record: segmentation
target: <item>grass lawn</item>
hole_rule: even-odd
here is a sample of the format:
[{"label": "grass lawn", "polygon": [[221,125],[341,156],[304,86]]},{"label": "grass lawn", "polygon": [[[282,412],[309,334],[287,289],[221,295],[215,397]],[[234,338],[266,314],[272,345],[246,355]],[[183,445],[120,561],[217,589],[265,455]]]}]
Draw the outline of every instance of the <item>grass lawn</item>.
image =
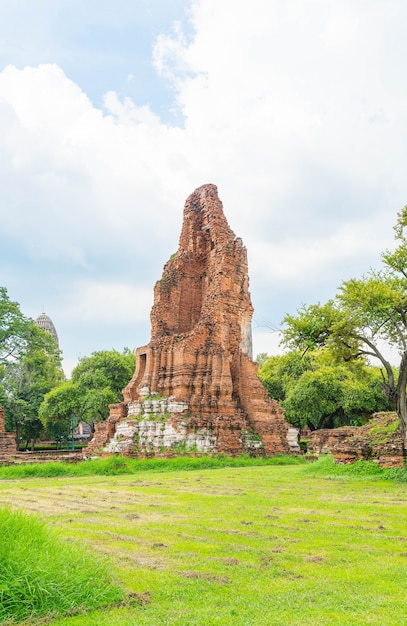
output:
[{"label": "grass lawn", "polygon": [[335,480],[310,476],[303,466],[266,466],[168,472],[144,472],[134,475],[43,478],[0,481],[0,501],[37,514],[57,528],[66,540],[75,538],[95,551],[107,555],[114,575],[126,590],[143,595],[147,601],[47,622],[56,626],[213,625],[282,625],[287,624],[318,625],[398,625],[407,624],[407,485],[384,480],[339,478]]}]

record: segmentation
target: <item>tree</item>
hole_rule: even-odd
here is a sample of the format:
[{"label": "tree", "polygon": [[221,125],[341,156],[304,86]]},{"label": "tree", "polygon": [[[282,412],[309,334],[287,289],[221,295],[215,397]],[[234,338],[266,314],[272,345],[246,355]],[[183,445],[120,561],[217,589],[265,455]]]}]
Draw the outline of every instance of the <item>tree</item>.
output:
[{"label": "tree", "polygon": [[90,357],[84,357],[73,370],[71,380],[56,388],[46,395],[39,411],[39,416],[48,433],[55,438],[61,437],[63,433],[68,433],[71,426],[72,414],[77,421],[83,421],[92,426],[96,422],[102,421],[108,417],[109,411],[108,405],[123,400],[122,390],[132,377],[135,366],[135,356],[126,348],[122,354],[115,350],[94,352]]},{"label": "tree", "polygon": [[301,375],[312,367],[312,361],[309,355],[304,356],[299,352],[293,351],[283,355],[270,356],[259,369],[258,374],[260,379],[267,390],[270,397],[283,402],[292,385],[295,384]]},{"label": "tree", "polygon": [[44,399],[39,409],[39,417],[45,429],[46,435],[58,442],[68,438],[69,433],[72,421],[72,416],[77,408],[77,401],[78,395],[76,386],[71,381],[67,381],[55,388],[45,395]]},{"label": "tree", "polygon": [[27,350],[28,346],[35,346],[40,347],[46,344],[51,345],[47,338],[47,334],[37,327],[32,320],[24,316],[20,310],[19,304],[10,300],[7,291],[6,287],[0,287],[0,365],[8,364],[11,361],[19,360]]},{"label": "tree", "polygon": [[[318,347],[327,347],[339,357],[348,362],[359,358],[374,358],[380,363],[382,375],[382,392],[398,413],[404,436],[407,441],[407,411],[406,396],[407,374],[407,237],[405,233],[407,225],[407,206],[399,213],[395,230],[398,247],[392,252],[387,251],[382,255],[383,267],[381,271],[371,271],[360,279],[353,279],[343,282],[335,299],[321,305],[304,306],[295,316],[287,315],[284,320],[286,327],[283,332],[284,342],[289,348],[302,350],[304,354],[310,349]],[[382,346],[391,347],[397,351],[400,359],[397,376]]]},{"label": "tree", "polygon": [[22,314],[18,303],[11,301],[5,288],[0,286],[0,402],[5,408],[6,425],[10,429],[16,431],[16,441],[18,447],[21,437],[34,443],[42,427],[37,415],[39,406],[45,394],[63,379],[61,364],[60,353],[52,336],[37,327],[33,321]]},{"label": "tree", "polygon": [[97,388],[101,386],[104,382],[108,383],[108,387],[115,393],[120,395],[122,390],[128,383],[134,373],[135,363],[135,358],[132,352],[126,347],[122,353],[115,350],[94,352],[91,356],[82,358],[79,363],[72,372],[72,381],[84,387]]},{"label": "tree", "polygon": [[[33,347],[28,347],[25,355],[18,361],[8,363],[3,370],[3,384],[6,421],[8,428],[16,431],[16,442],[18,447],[21,439],[25,439],[27,447],[30,440],[33,448],[43,426],[38,417],[38,410],[45,396],[51,389],[60,384],[64,379],[59,352],[50,353],[45,348],[39,349],[35,343]],[[51,345],[45,337],[45,342],[49,349],[56,349],[53,339]]]},{"label": "tree", "polygon": [[382,395],[380,385],[381,381],[379,368],[367,365],[362,361],[337,364],[336,357],[327,350],[308,350],[305,355],[298,351],[269,358],[259,371],[259,375],[270,396],[278,399],[285,410],[287,420],[300,429],[306,426],[312,430],[319,428],[330,428],[346,425],[359,425],[368,420],[372,413],[381,410],[389,410],[390,406]]}]

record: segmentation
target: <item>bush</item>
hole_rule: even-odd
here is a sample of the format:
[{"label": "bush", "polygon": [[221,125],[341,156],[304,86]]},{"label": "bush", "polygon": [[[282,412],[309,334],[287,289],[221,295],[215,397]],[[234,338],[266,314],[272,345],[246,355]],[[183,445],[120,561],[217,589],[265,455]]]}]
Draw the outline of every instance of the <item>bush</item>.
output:
[{"label": "bush", "polygon": [[354,478],[367,478],[387,480],[392,480],[398,482],[407,482],[407,467],[384,468],[372,461],[357,461],[354,463],[345,465],[336,463],[333,457],[329,455],[321,455],[317,461],[311,465],[304,468],[304,472],[311,475],[328,477],[349,479]]}]

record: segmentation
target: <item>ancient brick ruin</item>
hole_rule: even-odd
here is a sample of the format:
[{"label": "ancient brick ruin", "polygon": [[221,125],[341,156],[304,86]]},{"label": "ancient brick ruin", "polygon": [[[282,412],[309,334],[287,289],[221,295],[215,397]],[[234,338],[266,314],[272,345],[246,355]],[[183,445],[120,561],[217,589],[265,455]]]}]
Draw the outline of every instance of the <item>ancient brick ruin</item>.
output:
[{"label": "ancient brick ruin", "polygon": [[10,433],[6,432],[5,427],[4,408],[0,405],[0,461],[6,460],[11,455],[16,453],[16,448],[15,433]]},{"label": "ancient brick ruin", "polygon": [[344,427],[332,429],[323,429],[312,432],[308,446],[308,451],[311,455],[330,454],[335,458],[336,462],[345,464],[354,462],[358,460],[369,460],[377,462],[384,467],[403,466],[405,461],[405,452],[404,441],[401,430],[398,426],[399,422],[396,413],[378,413],[365,425],[361,427]]},{"label": "ancient brick ruin", "polygon": [[257,376],[257,366],[252,360],[251,323],[253,309],[248,288],[247,254],[241,239],[235,236],[228,224],[215,185],[204,185],[196,190],[185,202],[183,225],[178,250],[165,265],[161,279],[155,285],[153,307],[151,313],[152,334],[150,343],[136,350],[136,372],[124,392],[124,402],[110,407],[111,413],[107,421],[97,426],[95,436],[88,448],[87,454],[101,451],[134,454],[170,454],[178,451],[223,452],[234,455],[248,450],[254,453],[272,455],[297,449],[296,430],[289,427],[277,402],[269,399],[266,391]]}]

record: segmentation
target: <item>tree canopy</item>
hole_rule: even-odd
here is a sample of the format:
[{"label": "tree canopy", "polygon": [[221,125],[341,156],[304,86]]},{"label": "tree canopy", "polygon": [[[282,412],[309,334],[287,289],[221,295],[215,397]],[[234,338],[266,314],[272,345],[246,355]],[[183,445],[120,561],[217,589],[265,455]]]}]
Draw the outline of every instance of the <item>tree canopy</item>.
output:
[{"label": "tree canopy", "polygon": [[20,309],[19,304],[10,300],[6,288],[0,286],[0,402],[5,408],[6,425],[8,429],[16,431],[17,446],[21,437],[34,442],[42,429],[42,425],[38,418],[38,410],[45,394],[64,379],[61,363],[60,353],[52,336],[36,326],[32,319],[25,317]]},{"label": "tree canopy", "polygon": [[4,368],[2,381],[4,396],[4,402],[7,427],[11,430],[15,430],[17,445],[21,439],[25,439],[27,444],[30,439],[33,446],[42,429],[42,424],[38,417],[39,408],[46,394],[52,389],[63,382],[64,378],[59,352],[51,354],[44,349],[40,349],[34,346],[18,361],[11,362]]},{"label": "tree canopy", "polygon": [[40,407],[39,416],[50,435],[59,438],[64,433],[68,433],[71,426],[72,415],[75,415],[76,422],[83,421],[91,425],[107,418],[109,413],[108,405],[122,400],[122,390],[132,377],[135,366],[135,356],[126,348],[121,354],[116,350],[95,352],[89,357],[83,358],[73,370],[71,379],[48,393]]},{"label": "tree canopy", "polygon": [[50,352],[55,352],[55,343],[52,337],[36,326],[32,320],[23,315],[17,302],[10,301],[6,287],[0,287],[0,365],[6,365],[12,361],[17,361],[22,358],[26,351],[33,348],[46,349]]},{"label": "tree canopy", "polygon": [[381,393],[381,378],[379,368],[367,365],[362,361],[338,364],[334,355],[322,350],[309,350],[305,355],[298,351],[289,352],[284,355],[270,357],[259,370],[259,376],[271,396],[279,401],[285,410],[286,419],[298,428],[308,427],[312,430],[322,428],[330,428],[346,425],[359,425],[365,422],[373,412],[391,409],[390,405]]},{"label": "tree canopy", "polygon": [[[315,348],[327,348],[339,358],[346,362],[363,358],[376,359],[382,370],[382,392],[397,411],[403,428],[405,438],[407,439],[407,414],[406,395],[407,373],[407,239],[405,231],[407,224],[407,206],[399,213],[395,228],[397,247],[393,252],[386,251],[382,256],[383,268],[379,271],[371,271],[359,279],[353,278],[342,283],[335,298],[324,304],[304,306],[294,315],[287,315],[284,320],[283,343],[291,349],[300,350],[304,354]],[[398,376],[387,355],[387,348],[392,348],[399,356]]]}]

